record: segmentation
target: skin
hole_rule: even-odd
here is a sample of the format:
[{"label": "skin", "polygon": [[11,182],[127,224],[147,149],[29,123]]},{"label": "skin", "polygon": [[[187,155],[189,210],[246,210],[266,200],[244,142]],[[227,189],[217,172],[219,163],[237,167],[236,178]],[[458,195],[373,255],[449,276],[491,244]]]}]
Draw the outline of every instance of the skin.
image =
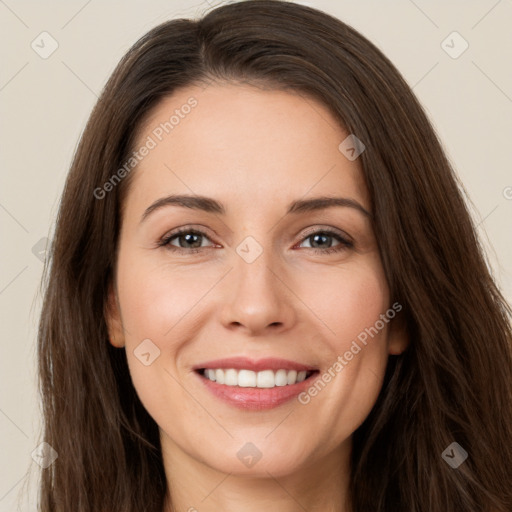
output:
[{"label": "skin", "polygon": [[[323,372],[350,348],[352,341],[391,307],[389,292],[370,218],[353,207],[334,207],[318,211],[285,215],[288,204],[294,200],[333,195],[354,199],[370,212],[370,203],[359,160],[349,161],[337,148],[347,135],[326,107],[311,98],[288,92],[262,89],[246,84],[213,84],[205,88],[188,87],[161,101],[140,129],[137,147],[193,95],[199,104],[137,165],[124,207],[116,274],[109,298],[108,324],[112,345],[125,348],[131,376],[140,399],[160,428],[164,464],[175,511],[278,511],[283,512],[345,510],[352,434],[371,411],[382,385],[388,354],[400,354],[407,346],[406,336],[395,320],[385,325],[323,390],[305,406],[295,399],[268,411],[244,411],[228,405],[210,393],[192,369],[197,363],[230,356],[278,357],[316,366]],[[155,211],[141,223],[142,213],[156,200],[170,194],[207,195],[225,204],[225,216],[173,205]],[[195,254],[182,236],[172,240],[176,253],[157,242],[177,228],[191,226],[206,233],[194,241],[203,247]],[[160,356],[146,367],[133,353],[144,339],[149,339],[160,349]],[[256,239],[264,252],[249,264],[235,250],[248,235]],[[250,468],[241,463],[236,453],[249,441],[261,451],[262,458]],[[354,243],[349,248],[334,237],[321,240],[315,253],[312,235],[328,228],[339,230]],[[329,254],[324,251],[335,246],[342,250]]]}]

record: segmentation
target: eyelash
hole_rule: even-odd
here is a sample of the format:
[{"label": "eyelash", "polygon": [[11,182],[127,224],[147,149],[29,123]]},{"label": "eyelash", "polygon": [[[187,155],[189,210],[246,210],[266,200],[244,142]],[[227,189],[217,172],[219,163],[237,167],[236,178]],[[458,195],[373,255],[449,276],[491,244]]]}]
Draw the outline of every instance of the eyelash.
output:
[{"label": "eyelash", "polygon": [[[173,252],[178,252],[197,253],[207,247],[191,248],[189,249],[177,247],[170,245],[171,240],[183,234],[192,234],[202,236],[209,239],[206,233],[200,230],[188,228],[182,228],[162,238],[158,243],[158,247],[164,247]],[[325,249],[311,248],[310,249],[317,253],[329,254],[339,252],[348,248],[353,248],[353,243],[344,238],[336,231],[328,229],[312,231],[302,238],[301,243],[314,235],[321,234],[327,235],[337,239],[340,243],[339,245]]]}]

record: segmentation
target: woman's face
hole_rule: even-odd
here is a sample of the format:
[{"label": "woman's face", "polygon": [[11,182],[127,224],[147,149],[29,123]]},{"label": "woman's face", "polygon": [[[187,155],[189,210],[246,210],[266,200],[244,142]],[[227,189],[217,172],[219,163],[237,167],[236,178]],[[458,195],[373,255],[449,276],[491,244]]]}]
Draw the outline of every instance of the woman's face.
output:
[{"label": "woman's face", "polygon": [[[351,435],[368,415],[380,391],[389,353],[401,353],[407,342],[390,320],[400,308],[393,309],[370,217],[370,203],[357,154],[351,150],[347,135],[323,105],[311,99],[281,91],[262,90],[248,85],[211,85],[204,89],[193,87],[180,90],[159,105],[141,129],[136,146],[138,162],[124,206],[115,288],[117,300],[112,297],[109,324],[112,345],[125,346],[131,377],[142,403],[159,426],[165,459],[187,461],[232,474],[284,475],[349,454]],[[342,198],[337,205],[310,202],[319,198]],[[165,197],[187,195],[188,207]]]}]

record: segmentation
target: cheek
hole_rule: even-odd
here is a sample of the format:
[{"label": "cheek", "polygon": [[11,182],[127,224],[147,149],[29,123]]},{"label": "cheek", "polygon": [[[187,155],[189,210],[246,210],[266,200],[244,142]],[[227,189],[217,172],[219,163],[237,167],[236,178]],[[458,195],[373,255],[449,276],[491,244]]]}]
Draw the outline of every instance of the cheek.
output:
[{"label": "cheek", "polygon": [[329,342],[330,347],[338,353],[350,349],[350,342],[367,329],[373,326],[380,317],[389,308],[389,293],[386,279],[380,261],[376,258],[368,258],[357,265],[341,267],[337,271],[315,276],[314,282],[307,285],[307,302],[322,321],[325,328],[320,334],[324,339],[324,333]]},{"label": "cheek", "polygon": [[[189,340],[195,337],[200,326],[200,317],[203,304],[201,300],[219,279],[218,272],[200,272],[193,266],[178,269],[167,264],[134,251],[130,254],[120,254],[117,277],[119,297],[125,331],[125,343],[127,360],[133,384],[142,403],[157,423],[166,426],[172,432],[179,432],[182,426],[180,422],[173,421],[171,411],[179,409],[183,415],[198,415],[197,405],[179,382],[183,377],[178,364],[182,350]],[[147,367],[137,355],[148,353],[150,362],[157,355]]]},{"label": "cheek", "polygon": [[[388,323],[381,319],[389,307],[389,293],[386,279],[379,261],[375,259],[357,268],[344,269],[335,277],[324,281],[325,304],[319,316],[329,328],[316,335],[313,342],[318,348],[328,346],[328,357],[324,359],[325,365],[321,372],[320,381],[313,384],[300,398],[309,416],[316,417],[319,423],[327,426],[325,444],[326,450],[350,436],[366,418],[374,405],[382,386],[388,357],[387,348]],[[322,303],[316,287],[315,297],[317,305]]]},{"label": "cheek", "polygon": [[211,285],[207,277],[191,269],[179,271],[164,264],[155,262],[143,256],[138,259],[127,257],[124,261],[120,260],[118,270],[118,287],[123,318],[131,342],[139,338],[155,338],[155,340],[173,340],[172,331],[179,326],[181,335],[183,326],[187,323],[181,321],[194,316],[194,306]]},{"label": "cheek", "polygon": [[387,341],[388,323],[381,319],[389,307],[389,293],[385,277],[380,262],[375,259],[369,262],[367,266],[354,270],[336,296],[336,306],[332,312],[336,335],[332,343],[332,347],[338,356],[342,356],[344,368],[344,379],[352,384],[345,387],[345,391],[362,395],[378,393],[378,389],[383,377],[387,360]]}]

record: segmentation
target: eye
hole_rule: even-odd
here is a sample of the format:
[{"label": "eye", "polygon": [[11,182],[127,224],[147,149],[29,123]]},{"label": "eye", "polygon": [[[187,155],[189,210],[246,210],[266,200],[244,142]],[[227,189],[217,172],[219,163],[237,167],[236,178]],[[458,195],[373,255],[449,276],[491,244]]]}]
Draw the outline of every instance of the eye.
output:
[{"label": "eye", "polygon": [[[159,242],[158,246],[166,246],[169,250],[176,251],[181,251],[181,250],[193,253],[199,252],[203,247],[201,247],[201,238],[208,238],[205,233],[199,230],[187,228],[182,228],[166,236]],[[178,247],[170,243],[175,239],[177,239],[180,246]]]},{"label": "eye", "polygon": [[[342,251],[353,247],[353,243],[336,231],[328,229],[319,231],[315,231],[309,234],[303,239],[304,241],[311,240],[313,245],[311,248],[317,253],[328,254]],[[325,245],[326,241],[334,238],[339,242],[338,245],[332,246],[328,244],[329,246],[322,249],[321,245]],[[320,243],[320,248],[317,247]]]},{"label": "eye", "polygon": [[[158,242],[158,246],[165,247],[169,250],[173,251],[192,253],[196,253],[208,247],[202,246],[202,241],[209,238],[203,231],[190,228],[182,228],[167,235]],[[301,246],[304,241],[311,240],[312,244],[311,250],[317,253],[326,254],[340,252],[349,248],[353,248],[353,243],[339,232],[329,229],[324,229],[311,232],[302,239]],[[328,239],[334,239],[338,241],[338,245],[332,246],[332,242],[328,243]],[[176,239],[178,242],[178,246],[172,243]]]}]

